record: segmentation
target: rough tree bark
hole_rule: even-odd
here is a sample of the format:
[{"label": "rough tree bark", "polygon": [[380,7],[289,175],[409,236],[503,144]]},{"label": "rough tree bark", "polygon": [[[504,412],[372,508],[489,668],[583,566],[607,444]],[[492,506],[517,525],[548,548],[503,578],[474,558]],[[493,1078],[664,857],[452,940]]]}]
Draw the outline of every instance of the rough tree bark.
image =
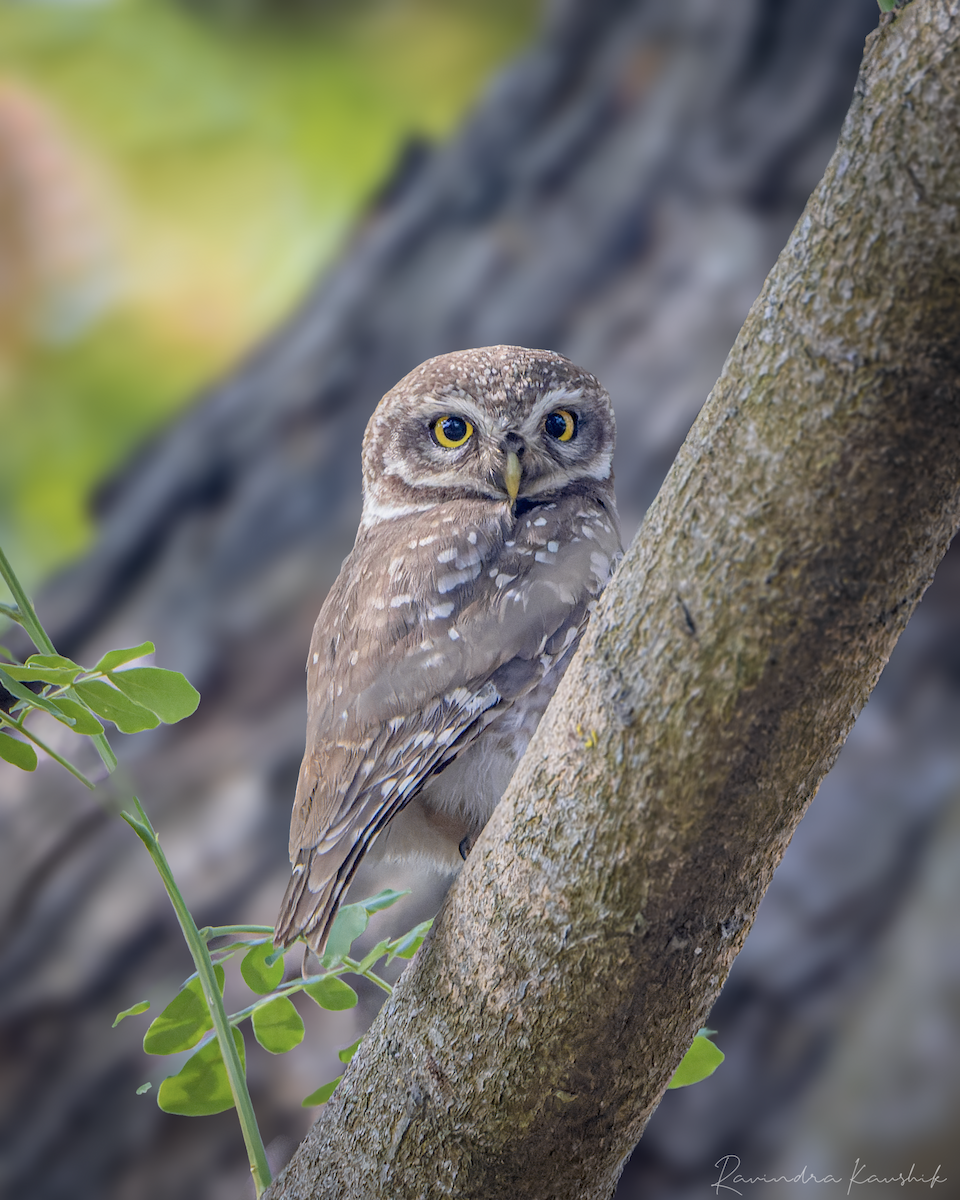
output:
[{"label": "rough tree bark", "polygon": [[960,328],[956,319],[960,274],[960,0],[916,0],[873,34],[838,150],[766,284],[505,798],[449,896],[432,937],[408,969],[322,1116],[269,1195],[275,1200],[328,1197],[608,1197],[688,1042],[707,1015],[791,835],[864,703],[960,522]]}]

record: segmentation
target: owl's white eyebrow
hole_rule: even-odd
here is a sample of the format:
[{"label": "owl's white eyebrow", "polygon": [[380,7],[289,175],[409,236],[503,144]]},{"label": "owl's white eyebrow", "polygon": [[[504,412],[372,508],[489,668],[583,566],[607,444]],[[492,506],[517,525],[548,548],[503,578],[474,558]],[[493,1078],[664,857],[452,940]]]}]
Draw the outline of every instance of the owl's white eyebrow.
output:
[{"label": "owl's white eyebrow", "polygon": [[532,431],[538,429],[546,416],[557,408],[566,405],[574,405],[584,397],[583,388],[556,387],[544,392],[539,396],[523,423],[523,430]]},{"label": "owl's white eyebrow", "polygon": [[437,396],[430,393],[422,395],[422,400],[436,407],[436,415],[453,414],[467,418],[478,428],[482,428],[487,417],[484,409],[465,393],[446,396]]},{"label": "owl's white eyebrow", "polygon": [[531,415],[537,417],[544,416],[559,405],[566,403],[575,403],[583,398],[584,393],[582,388],[557,387],[543,392],[537,400],[531,411]]},{"label": "owl's white eyebrow", "polygon": [[376,522],[428,511],[435,506],[429,503],[421,504],[380,504],[369,498],[365,498],[360,522],[362,527],[366,527]]}]

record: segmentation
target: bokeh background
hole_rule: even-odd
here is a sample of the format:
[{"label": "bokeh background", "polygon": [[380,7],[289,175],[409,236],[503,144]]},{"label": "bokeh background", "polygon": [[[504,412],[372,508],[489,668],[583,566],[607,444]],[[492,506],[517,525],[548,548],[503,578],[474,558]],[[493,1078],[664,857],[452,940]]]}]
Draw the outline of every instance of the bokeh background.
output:
[{"label": "bokeh background", "polygon": [[[235,1117],[168,1117],[135,1089],[180,1065],[142,1055],[143,1017],[110,1029],[115,1012],[145,997],[162,1004],[190,969],[171,911],[140,845],[113,813],[135,788],[146,804],[199,923],[272,922],[287,877],[286,832],[304,729],[303,662],[313,619],[357,528],[361,431],[380,394],[427,355],[504,341],[557,349],[601,376],[618,410],[617,487],[627,535],[632,536],[836,141],[867,35],[879,20],[872,0],[133,0],[0,4],[0,540],[31,587],[60,650],[88,662],[109,647],[156,641],[157,663],[185,671],[204,696],[196,716],[176,728],[116,740],[122,770],[92,796],[56,770],[0,771],[0,1180],[6,1192],[39,1200],[148,1200],[253,1196]],[[739,1156],[743,1175],[850,1175],[858,1158],[877,1174],[941,1172],[938,1196],[960,1194],[955,1130],[960,1114],[960,564],[949,555],[788,852],[710,1022],[728,1059],[711,1081],[667,1096],[622,1178],[620,1197],[707,1197],[723,1156]],[[248,1045],[249,1076],[272,1162],[282,1166],[311,1119],[299,1100],[339,1071],[336,1055],[371,1019],[378,997],[362,989],[360,1009],[333,1017],[307,1010],[308,1042],[278,1059]],[[374,932],[412,923],[439,904],[445,880],[394,870],[359,884],[415,888]],[[845,1194],[844,1185],[741,1184],[743,1195]]]}]

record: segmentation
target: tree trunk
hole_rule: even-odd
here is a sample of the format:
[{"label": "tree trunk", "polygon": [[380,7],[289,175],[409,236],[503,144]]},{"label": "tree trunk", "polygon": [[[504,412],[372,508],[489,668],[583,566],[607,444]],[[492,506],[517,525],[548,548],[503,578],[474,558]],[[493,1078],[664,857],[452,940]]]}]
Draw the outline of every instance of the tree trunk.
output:
[{"label": "tree trunk", "polygon": [[871,41],[838,149],[760,296],[509,789],[444,905],[434,933],[403,977],[321,1117],[269,1196],[276,1200],[334,1197],[607,1198],[684,1050],[710,1010],[795,827],[833,761],[960,522],[960,333],[956,315],[960,274],[960,0],[919,0],[885,20]]}]

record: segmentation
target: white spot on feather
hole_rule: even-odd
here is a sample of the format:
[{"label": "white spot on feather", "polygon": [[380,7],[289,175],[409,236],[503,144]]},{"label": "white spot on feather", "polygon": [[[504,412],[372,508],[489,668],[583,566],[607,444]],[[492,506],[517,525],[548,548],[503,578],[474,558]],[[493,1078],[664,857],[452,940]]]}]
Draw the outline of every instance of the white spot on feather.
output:
[{"label": "white spot on feather", "polygon": [[610,558],[599,552],[593,552],[590,557],[591,565],[596,573],[601,579],[605,579],[609,573],[610,565]]},{"label": "white spot on feather", "polygon": [[479,564],[474,564],[468,567],[438,577],[437,584],[437,589],[440,594],[445,594],[475,580],[480,572]]}]

